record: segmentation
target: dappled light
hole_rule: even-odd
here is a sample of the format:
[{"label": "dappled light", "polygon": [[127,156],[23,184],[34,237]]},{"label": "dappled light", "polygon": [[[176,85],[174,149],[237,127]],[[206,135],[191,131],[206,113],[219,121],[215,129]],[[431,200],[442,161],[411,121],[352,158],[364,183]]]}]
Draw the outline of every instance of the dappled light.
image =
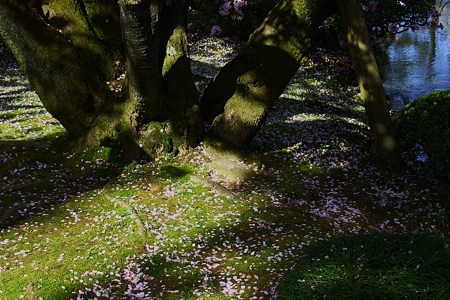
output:
[{"label": "dappled light", "polygon": [[[342,0],[221,0],[207,1],[99,0],[23,1],[0,0],[0,299],[59,299],[63,300],[132,299],[330,299],[450,299],[449,192],[448,174],[449,91],[433,93],[393,116],[403,149],[399,148],[369,35],[380,31],[366,26],[366,17],[390,1]],[[406,9],[399,14],[404,19],[429,7],[429,1],[391,1]],[[416,24],[424,15],[418,14],[410,23],[386,24],[392,28]],[[437,10],[429,13],[437,26]],[[242,34],[256,29],[244,42]]]},{"label": "dappled light", "polygon": [[[51,134],[61,134],[65,131],[58,121],[53,118],[42,105],[39,99],[35,93],[30,91],[29,84],[16,62],[11,59],[6,59],[0,62],[0,143],[9,141],[30,140],[38,139]],[[0,52],[4,58],[11,58],[9,51],[4,45],[0,45]]]},{"label": "dappled light", "polygon": [[346,33],[349,52],[351,56],[358,79],[361,92],[361,97],[363,101],[377,154],[388,164],[399,169],[404,168],[404,163],[402,159],[399,146],[396,140],[385,94],[374,53],[369,31],[364,16],[360,1],[346,1],[340,0],[338,3],[339,11]]},{"label": "dappled light", "polygon": [[331,13],[331,5],[326,5],[326,1],[297,1],[285,0],[279,2],[269,13],[264,21],[249,38],[245,46],[239,51],[238,55],[222,68],[208,85],[203,93],[201,101],[203,118],[211,124],[211,135],[240,150],[249,143],[261,126],[270,110],[295,72],[308,55],[313,45],[315,40],[311,33],[318,29],[320,25]]},{"label": "dappled light", "polygon": [[[95,146],[79,152],[69,151],[72,141],[55,121],[47,121],[33,132],[13,131],[16,116],[26,126],[34,113],[43,121],[48,117],[21,73],[16,74],[19,84],[8,85],[6,73],[1,75],[2,127],[0,142],[1,153],[0,184],[1,227],[0,234],[0,296],[27,297],[33,294],[44,299],[183,299],[215,298],[220,299],[273,299],[279,294],[294,267],[309,269],[291,280],[302,285],[325,280],[317,269],[339,272],[341,253],[358,253],[369,248],[369,241],[361,237],[386,233],[389,240],[413,233],[425,233],[438,236],[445,231],[445,209],[441,201],[439,181],[412,173],[400,174],[388,172],[376,161],[362,104],[353,89],[342,81],[348,64],[336,53],[319,50],[304,64],[274,106],[246,152],[233,155],[210,152],[201,144],[190,153],[180,157],[160,156],[152,162],[123,164],[117,161],[121,154],[113,147]],[[194,46],[192,57],[193,73],[200,91],[220,66],[231,58],[229,53],[236,45],[207,38]],[[418,247],[427,245],[419,240],[399,254],[404,259]],[[357,271],[364,271],[362,264],[372,258],[365,254],[361,262],[355,258]],[[374,256],[373,261],[381,264],[383,258]],[[28,105],[35,111],[20,111]],[[215,47],[212,55],[205,55],[211,47]],[[342,272],[331,278],[345,277]],[[416,258],[421,254],[413,252],[411,257]],[[144,226],[145,239],[139,229]],[[12,114],[12,118],[4,117],[5,113]],[[321,252],[310,249],[326,249]]]}]

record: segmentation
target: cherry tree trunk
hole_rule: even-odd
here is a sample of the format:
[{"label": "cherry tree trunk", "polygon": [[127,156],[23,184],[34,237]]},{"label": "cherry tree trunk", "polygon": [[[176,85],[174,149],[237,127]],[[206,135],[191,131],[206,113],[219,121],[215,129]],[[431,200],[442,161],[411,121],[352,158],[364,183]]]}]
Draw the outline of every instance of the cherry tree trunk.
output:
[{"label": "cherry tree trunk", "polygon": [[49,112],[74,136],[82,138],[86,146],[97,143],[119,143],[124,149],[126,160],[136,160],[144,156],[154,158],[162,153],[183,151],[196,143],[202,131],[202,123],[198,106],[198,96],[190,69],[186,28],[188,7],[187,1],[153,0],[86,1],[82,0],[70,0],[50,1],[39,7],[32,7],[42,1],[26,1],[0,0],[0,36],[8,45],[23,67],[32,86]]},{"label": "cherry tree trunk", "polygon": [[314,0],[281,0],[251,36],[245,46],[236,57],[222,68],[207,87],[201,100],[203,118],[212,124],[212,128],[209,134],[212,139],[221,141],[224,145],[242,149],[251,140],[263,123],[268,113],[285,88],[303,60],[307,58],[314,41],[314,34],[322,22],[331,14],[333,6],[330,1]]},{"label": "cherry tree trunk", "polygon": [[403,162],[395,135],[384,90],[372,47],[368,31],[363,14],[360,1],[358,0],[339,0],[338,3],[340,15],[346,31],[346,35],[349,48],[358,79],[362,97],[370,128],[374,141],[376,152],[381,158],[392,166],[403,167]]}]

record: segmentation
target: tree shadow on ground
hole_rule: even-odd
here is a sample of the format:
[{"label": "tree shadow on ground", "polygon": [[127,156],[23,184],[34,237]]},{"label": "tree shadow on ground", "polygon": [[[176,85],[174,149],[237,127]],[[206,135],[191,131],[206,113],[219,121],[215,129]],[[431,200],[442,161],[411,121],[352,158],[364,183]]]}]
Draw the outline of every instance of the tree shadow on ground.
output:
[{"label": "tree shadow on ground", "polygon": [[[263,174],[247,178],[248,185],[236,190],[235,198],[224,198],[224,201],[233,201],[238,205],[246,205],[246,209],[238,214],[229,214],[222,222],[204,227],[191,229],[176,242],[171,241],[161,248],[155,247],[143,252],[131,269],[126,269],[132,276],[120,278],[114,281],[119,287],[113,289],[110,298],[122,298],[130,285],[132,293],[140,294],[139,287],[149,287],[145,291],[146,296],[158,299],[173,299],[180,297],[187,299],[197,299],[199,290],[209,291],[209,294],[235,296],[250,286],[257,289],[245,293],[262,298],[271,296],[276,283],[307,253],[309,258],[310,253],[304,250],[311,245],[322,245],[322,240],[338,233],[337,228],[345,234],[352,231],[352,225],[370,228],[362,207],[352,202],[344,203],[349,209],[348,221],[340,220],[341,212],[329,207],[328,215],[319,209],[328,201],[321,199],[327,194],[324,189],[326,182],[322,186],[316,185],[314,191],[309,191],[303,180],[310,179],[312,183],[331,175],[326,169],[313,169],[308,173],[281,151],[286,145],[274,145],[269,151],[279,152],[280,160],[290,166],[297,165],[301,172],[293,170],[283,178],[277,175]],[[355,182],[347,182],[348,186],[342,186],[350,179],[342,175],[342,181],[330,178],[330,184],[336,184],[342,188],[334,191],[335,186],[330,186],[330,192],[344,193],[343,197],[349,196],[359,188],[358,184],[351,189]],[[174,180],[190,174],[182,168],[168,165],[160,168],[161,178]],[[314,120],[310,121],[297,121],[296,126],[319,127],[327,126],[336,127],[336,123],[326,120]],[[110,277],[96,277],[100,286],[108,286],[111,282]],[[68,288],[74,292],[87,286],[75,283]],[[279,169],[278,161],[267,164],[267,168]],[[317,144],[316,148],[327,141],[316,141],[314,135],[309,137]],[[86,300],[95,296],[95,291],[87,292]],[[383,266],[383,257],[379,257],[373,261]],[[68,296],[67,292],[59,291],[62,300]],[[297,132],[301,136],[303,131],[290,128],[288,132]],[[367,189],[371,183],[361,182]],[[315,207],[308,205],[316,201]],[[374,196],[369,194],[355,197]],[[311,134],[310,130],[303,133]],[[363,206],[367,203],[358,203]]]},{"label": "tree shadow on ground", "polygon": [[0,160],[2,164],[0,168],[0,229],[16,225],[25,222],[29,218],[48,213],[60,204],[71,200],[75,195],[102,188],[106,183],[121,172],[121,166],[117,164],[117,158],[114,154],[109,157],[96,157],[85,152],[77,154],[63,143],[64,137],[48,136],[32,140],[0,141]]},{"label": "tree shadow on ground", "polygon": [[[241,288],[254,286],[258,288],[247,293],[267,299],[272,293],[271,288],[305,253],[305,248],[331,236],[337,228],[348,233],[356,220],[367,226],[360,212],[350,210],[349,221],[336,224],[340,211],[328,216],[320,210],[322,203],[318,201],[325,193],[324,186],[335,180],[338,186],[349,179],[342,173],[342,181],[331,178],[321,186],[317,181],[330,175],[325,168],[320,167],[307,170],[304,164],[300,164],[282,150],[301,141],[305,143],[304,149],[299,149],[299,155],[313,148],[317,150],[329,142],[325,138],[326,129],[341,127],[343,134],[348,134],[348,143],[354,143],[355,139],[367,140],[365,135],[359,132],[360,127],[342,120],[332,121],[326,119],[310,120],[295,120],[295,116],[304,111],[293,99],[285,98],[286,109],[293,108],[282,117],[293,121],[271,128],[269,123],[263,130],[268,135],[258,153],[274,152],[280,160],[274,161],[256,156],[252,159],[267,164],[268,174],[263,171],[261,175],[245,178],[248,184],[235,190],[236,197],[221,197],[223,201],[247,206],[245,211],[225,213],[219,217],[220,222],[200,228],[190,229],[178,242],[170,243],[159,249],[153,248],[142,254],[128,278],[120,278],[123,290],[117,291],[118,298],[123,295],[129,284],[147,284],[151,298],[196,298],[196,290],[203,289],[222,295],[238,295]],[[0,144],[0,149],[5,149],[4,166],[0,173],[1,187],[0,196],[8,195],[11,189],[14,193],[14,201],[38,201],[42,195],[38,187],[32,188],[41,180],[49,185],[46,190],[51,192],[57,188],[49,202],[50,207],[66,201],[70,201],[71,191],[85,192],[103,187],[109,177],[94,173],[79,159],[73,160],[71,152],[52,150],[52,137],[47,137],[41,140],[21,141],[10,141]],[[176,179],[186,176],[190,173],[178,167],[166,166],[161,168],[161,178],[166,179]],[[26,215],[14,215],[10,224],[25,222],[30,216]],[[314,107],[315,102],[306,100],[311,109],[327,110],[327,104],[320,103],[320,107]],[[57,299],[70,298],[69,294],[59,289],[54,294]],[[108,285],[112,279],[105,276],[97,276],[98,283]],[[360,187],[356,184],[355,190],[349,189],[336,190],[336,186],[329,187],[335,192],[349,191],[345,198]],[[76,283],[67,288],[73,291],[87,286]],[[284,171],[288,167],[292,168],[292,172],[279,177],[278,170]],[[333,141],[340,141],[339,134],[328,138]],[[51,171],[53,161],[59,164],[55,172]],[[330,111],[341,114],[346,112],[330,107]],[[305,162],[315,162],[314,157],[307,157]],[[350,208],[355,208],[353,202],[345,203]],[[211,212],[206,211],[205,216],[214,212],[215,207],[211,207]],[[25,175],[26,182],[16,181]],[[111,169],[105,168],[106,175],[110,174]],[[305,186],[306,180],[310,180],[311,186]],[[193,187],[186,185],[182,188],[186,190]],[[24,162],[22,157],[32,156]],[[317,206],[307,206],[315,201]],[[340,172],[340,166],[334,170]],[[366,195],[357,194],[357,198]],[[169,201],[165,197],[160,201]],[[149,223],[156,221],[149,219]]]},{"label": "tree shadow on ground", "polygon": [[[26,93],[31,90],[29,84],[10,51],[0,42],[0,51],[3,55],[1,63],[4,67],[0,72],[5,78],[13,74],[14,79],[0,80],[0,118],[2,122],[0,142],[0,229],[25,222],[32,217],[51,212],[54,207],[68,201],[75,195],[102,188],[109,180],[120,173],[121,167],[118,163],[118,154],[113,151],[98,158],[93,152],[76,153],[77,142],[66,134],[57,121],[44,113],[45,109],[36,97],[28,97]],[[26,124],[27,120],[39,120],[32,124]],[[19,133],[18,137],[13,135]]]}]

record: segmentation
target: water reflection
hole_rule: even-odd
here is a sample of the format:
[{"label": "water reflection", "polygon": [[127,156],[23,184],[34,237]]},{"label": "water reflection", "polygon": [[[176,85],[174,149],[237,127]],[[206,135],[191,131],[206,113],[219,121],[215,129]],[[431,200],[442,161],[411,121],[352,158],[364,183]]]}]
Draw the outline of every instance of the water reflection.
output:
[{"label": "water reflection", "polygon": [[450,90],[450,5],[446,5],[442,15],[439,21],[444,25],[444,29],[440,29],[424,27],[414,32],[410,30],[406,32],[399,34],[398,39],[386,49],[389,60],[382,68],[384,84],[387,94],[392,101],[393,109],[398,110],[408,103],[419,97],[438,90]]}]

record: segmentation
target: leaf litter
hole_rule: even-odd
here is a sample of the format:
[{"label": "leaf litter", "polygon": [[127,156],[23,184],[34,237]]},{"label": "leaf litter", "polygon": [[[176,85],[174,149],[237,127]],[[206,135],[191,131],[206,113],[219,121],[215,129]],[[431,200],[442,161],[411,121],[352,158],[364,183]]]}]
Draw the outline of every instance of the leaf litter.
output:
[{"label": "leaf litter", "polygon": [[[412,233],[428,232],[438,234],[445,232],[443,203],[440,199],[440,185],[438,181],[414,173],[396,174],[373,159],[374,155],[362,106],[353,88],[340,81],[344,77],[351,77],[348,61],[335,54],[323,50],[315,52],[310,61],[301,68],[283,94],[252,143],[252,153],[232,163],[244,165],[253,171],[251,176],[232,182],[208,167],[209,155],[200,144],[188,158],[162,158],[144,165],[136,164],[123,168],[100,156],[108,149],[99,148],[94,160],[69,152],[59,152],[53,145],[64,136],[64,129],[44,110],[14,60],[4,61],[0,76],[1,162],[0,208],[2,213],[0,235],[0,299],[24,298],[33,295],[72,299],[203,299],[214,297],[221,299],[273,299],[281,278],[306,254],[305,250],[316,242],[336,236],[379,232]],[[192,50],[192,66],[199,90],[203,89],[208,79],[235,53],[236,45],[212,38],[197,41]],[[148,237],[143,241],[139,235],[131,213],[115,201],[105,197],[105,193],[116,199],[129,203],[143,223]],[[194,176],[208,178],[232,192],[234,196],[218,193],[205,182],[193,180]],[[41,152],[51,153],[52,159],[42,159]]]}]

